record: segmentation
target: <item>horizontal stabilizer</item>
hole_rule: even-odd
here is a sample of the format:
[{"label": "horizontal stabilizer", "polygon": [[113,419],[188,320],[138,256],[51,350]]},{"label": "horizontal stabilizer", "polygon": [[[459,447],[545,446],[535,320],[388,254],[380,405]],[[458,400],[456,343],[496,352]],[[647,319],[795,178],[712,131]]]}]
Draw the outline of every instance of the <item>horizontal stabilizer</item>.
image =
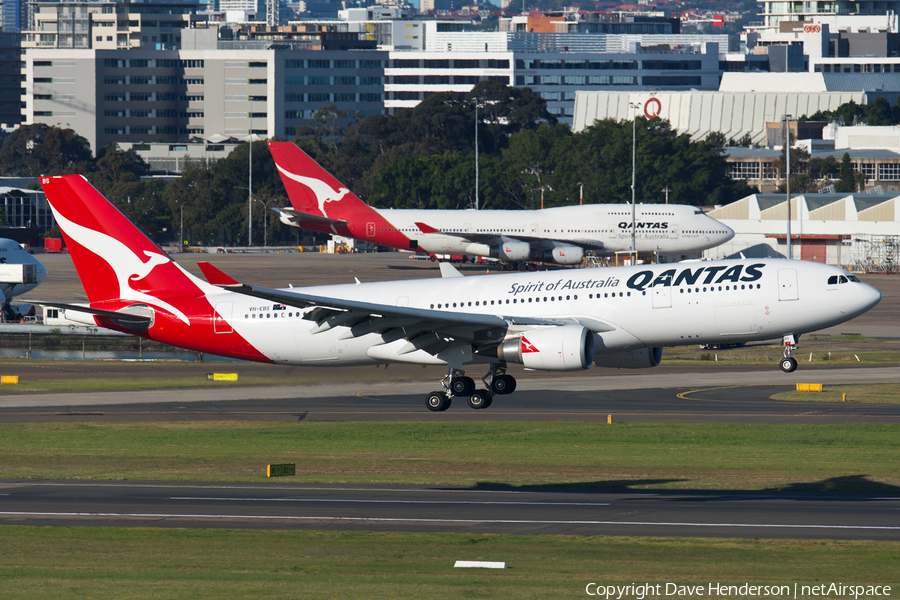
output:
[{"label": "horizontal stabilizer", "polygon": [[125,313],[120,311],[114,311],[92,308],[89,306],[62,303],[50,301],[34,300],[27,300],[27,302],[34,304],[67,310],[72,310],[103,317],[149,322],[154,317],[147,315],[142,315]]},{"label": "horizontal stabilizer", "polygon": [[240,282],[232,278],[223,272],[207,262],[198,262],[197,264],[204,276],[210,284],[222,287],[226,287],[241,286]]},{"label": "horizontal stabilizer", "polygon": [[335,219],[304,212],[291,208],[276,208],[275,210],[282,215],[282,219],[286,219],[291,223],[298,225],[305,223],[323,225],[345,225],[349,221],[342,219]]}]

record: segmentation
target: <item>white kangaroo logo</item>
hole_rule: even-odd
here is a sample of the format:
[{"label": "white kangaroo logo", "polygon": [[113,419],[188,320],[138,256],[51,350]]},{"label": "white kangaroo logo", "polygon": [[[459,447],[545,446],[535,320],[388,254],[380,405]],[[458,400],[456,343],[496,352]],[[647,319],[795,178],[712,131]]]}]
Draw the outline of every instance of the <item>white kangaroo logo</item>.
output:
[{"label": "white kangaroo logo", "polygon": [[58,210],[54,210],[57,223],[64,232],[79,244],[95,253],[112,266],[118,281],[120,299],[131,300],[161,307],[173,314],[186,324],[191,325],[190,321],[185,314],[170,304],[155,297],[135,290],[128,284],[132,280],[139,280],[148,276],[156,266],[170,262],[170,259],[160,253],[143,251],[149,259],[146,263],[129,247],[112,237],[77,224],[65,218]]},{"label": "white kangaroo logo", "polygon": [[278,170],[290,179],[308,187],[316,196],[320,211],[323,216],[328,217],[325,211],[325,205],[330,202],[336,202],[341,200],[347,194],[351,191],[345,187],[341,187],[336,191],[326,183],[320,180],[291,173],[278,165]]}]

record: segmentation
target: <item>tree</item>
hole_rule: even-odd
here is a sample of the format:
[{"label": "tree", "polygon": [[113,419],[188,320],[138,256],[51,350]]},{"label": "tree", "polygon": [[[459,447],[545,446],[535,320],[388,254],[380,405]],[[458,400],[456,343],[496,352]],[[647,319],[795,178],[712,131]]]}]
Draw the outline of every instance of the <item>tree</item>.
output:
[{"label": "tree", "polygon": [[849,153],[845,152],[842,158],[840,169],[839,179],[835,187],[837,192],[846,193],[852,193],[857,191],[856,183],[853,172]]},{"label": "tree", "polygon": [[87,140],[70,129],[62,129],[44,124],[32,124],[21,126],[6,138],[0,148],[0,168],[3,174],[26,177],[35,177],[60,174],[67,172],[87,172],[93,169],[92,154]]}]

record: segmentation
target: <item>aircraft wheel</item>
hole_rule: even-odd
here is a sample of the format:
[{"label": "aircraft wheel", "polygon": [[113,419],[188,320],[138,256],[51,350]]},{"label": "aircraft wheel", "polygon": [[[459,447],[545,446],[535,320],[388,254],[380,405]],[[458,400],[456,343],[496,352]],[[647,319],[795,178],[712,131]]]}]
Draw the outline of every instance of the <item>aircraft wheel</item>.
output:
[{"label": "aircraft wheel", "polygon": [[427,397],[426,402],[428,409],[434,412],[438,412],[447,410],[451,404],[451,401],[444,392],[438,391],[430,393]]},{"label": "aircraft wheel", "polygon": [[469,396],[475,391],[475,383],[473,379],[469,377],[455,377],[450,384],[450,390],[454,396]]},{"label": "aircraft wheel", "polygon": [[498,395],[502,395],[511,394],[516,388],[516,381],[514,377],[510,375],[501,375],[496,377],[495,377],[492,383],[493,392]]},{"label": "aircraft wheel", "polygon": [[780,367],[783,372],[788,373],[795,371],[798,365],[797,360],[792,357],[784,357],[780,363]]},{"label": "aircraft wheel", "polygon": [[484,409],[491,405],[491,396],[487,390],[477,390],[470,395],[468,401],[469,406],[474,409]]}]

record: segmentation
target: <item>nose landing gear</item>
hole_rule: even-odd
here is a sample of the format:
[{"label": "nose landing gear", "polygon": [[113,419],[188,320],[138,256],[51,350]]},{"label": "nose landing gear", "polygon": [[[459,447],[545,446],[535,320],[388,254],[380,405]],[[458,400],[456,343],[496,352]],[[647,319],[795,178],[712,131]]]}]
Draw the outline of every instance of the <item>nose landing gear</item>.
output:
[{"label": "nose landing gear", "polygon": [[472,409],[482,409],[491,407],[493,396],[511,394],[516,388],[516,382],[515,378],[505,373],[505,365],[492,364],[489,371],[482,379],[486,389],[476,390],[476,384],[472,378],[465,376],[465,372],[460,369],[450,368],[448,374],[440,381],[444,390],[431,392],[426,399],[426,404],[429,410],[439,412],[447,410],[450,406],[454,397],[461,396],[467,396],[467,402]]},{"label": "nose landing gear", "polygon": [[798,365],[797,360],[791,356],[792,350],[797,345],[793,335],[784,336],[783,342],[784,348],[784,356],[780,363],[781,370],[786,373],[790,373],[796,370]]}]

